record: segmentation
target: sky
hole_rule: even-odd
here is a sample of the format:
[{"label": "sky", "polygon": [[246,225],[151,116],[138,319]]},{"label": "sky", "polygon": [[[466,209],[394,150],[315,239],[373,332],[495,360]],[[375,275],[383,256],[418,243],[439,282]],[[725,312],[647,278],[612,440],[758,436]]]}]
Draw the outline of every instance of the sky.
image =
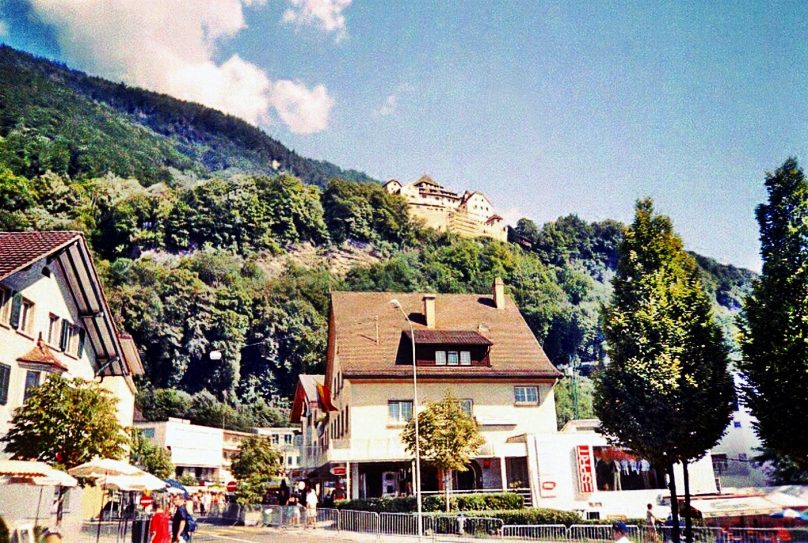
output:
[{"label": "sky", "polygon": [[652,196],[659,211],[670,216],[688,248],[724,262],[760,270],[754,207],[765,199],[764,176],[792,156],[804,159],[808,137],[808,4],[801,2],[553,2],[484,0],[392,2],[379,0],[0,0],[0,41],[98,75],[204,103],[246,119],[300,153],[364,171],[377,178],[410,181],[426,173],[453,190],[483,190],[509,222],[525,216],[542,223],[573,212],[588,220],[615,219],[630,222],[636,198]]}]

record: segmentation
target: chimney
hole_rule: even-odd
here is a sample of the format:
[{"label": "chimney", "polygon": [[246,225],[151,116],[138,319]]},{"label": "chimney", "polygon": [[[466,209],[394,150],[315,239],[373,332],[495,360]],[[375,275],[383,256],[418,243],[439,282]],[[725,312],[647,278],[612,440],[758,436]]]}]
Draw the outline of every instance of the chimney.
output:
[{"label": "chimney", "polygon": [[498,277],[494,279],[492,290],[493,292],[493,299],[496,309],[503,309],[505,306],[505,298],[504,283],[501,278]]},{"label": "chimney", "polygon": [[425,294],[423,297],[423,313],[425,317],[427,328],[435,328],[436,322],[436,294]]}]

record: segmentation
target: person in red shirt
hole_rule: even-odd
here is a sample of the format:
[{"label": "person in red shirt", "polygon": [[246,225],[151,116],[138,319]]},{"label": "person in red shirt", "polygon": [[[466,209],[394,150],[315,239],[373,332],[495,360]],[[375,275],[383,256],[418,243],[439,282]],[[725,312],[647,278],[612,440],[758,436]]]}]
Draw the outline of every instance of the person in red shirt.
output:
[{"label": "person in red shirt", "polygon": [[170,501],[166,501],[155,508],[156,512],[151,518],[149,530],[149,543],[171,543],[171,529],[170,524],[171,520],[170,505]]}]

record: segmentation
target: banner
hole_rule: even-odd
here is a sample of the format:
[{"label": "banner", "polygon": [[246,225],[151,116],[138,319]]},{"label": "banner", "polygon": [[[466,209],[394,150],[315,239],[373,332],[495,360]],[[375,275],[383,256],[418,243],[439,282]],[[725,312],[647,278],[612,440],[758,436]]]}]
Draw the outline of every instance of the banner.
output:
[{"label": "banner", "polygon": [[594,490],[593,465],[592,452],[590,446],[586,445],[578,445],[576,448],[576,458],[578,481],[579,494],[591,494]]}]

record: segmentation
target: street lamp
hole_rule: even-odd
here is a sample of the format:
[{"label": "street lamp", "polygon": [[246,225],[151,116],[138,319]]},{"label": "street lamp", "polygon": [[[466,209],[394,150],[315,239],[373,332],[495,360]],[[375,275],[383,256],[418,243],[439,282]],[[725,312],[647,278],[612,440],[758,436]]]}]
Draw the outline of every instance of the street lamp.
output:
[{"label": "street lamp", "polygon": [[390,304],[401,312],[409,326],[411,334],[412,348],[413,384],[413,413],[415,424],[415,474],[414,481],[417,506],[417,530],[419,541],[423,534],[422,506],[421,485],[420,452],[420,445],[418,413],[418,402],[417,381],[416,358],[415,339],[413,326],[411,321],[404,311],[400,302],[396,299],[391,299]]}]

